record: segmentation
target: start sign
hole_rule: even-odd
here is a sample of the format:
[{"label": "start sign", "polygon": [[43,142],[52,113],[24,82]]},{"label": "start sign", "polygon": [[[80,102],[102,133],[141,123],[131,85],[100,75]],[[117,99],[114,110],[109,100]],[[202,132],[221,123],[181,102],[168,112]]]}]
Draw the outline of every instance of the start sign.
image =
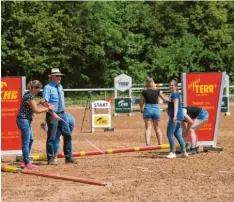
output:
[{"label": "start sign", "polygon": [[115,77],[114,81],[114,85],[115,89],[119,90],[123,92],[131,88],[132,86],[132,78],[129,76],[125,74],[122,74],[120,75],[116,77]]},{"label": "start sign", "polygon": [[[95,130],[95,128],[111,128],[111,104],[108,102],[103,100],[99,100],[91,103],[92,115],[92,121],[91,125],[92,131],[93,133]],[[102,113],[100,114],[101,113],[97,111],[102,111]],[[106,113],[103,113],[103,111],[106,111]]]},{"label": "start sign", "polygon": [[110,103],[106,101],[99,100],[99,101],[92,102],[91,104],[92,106],[90,107],[95,108],[110,108]]}]

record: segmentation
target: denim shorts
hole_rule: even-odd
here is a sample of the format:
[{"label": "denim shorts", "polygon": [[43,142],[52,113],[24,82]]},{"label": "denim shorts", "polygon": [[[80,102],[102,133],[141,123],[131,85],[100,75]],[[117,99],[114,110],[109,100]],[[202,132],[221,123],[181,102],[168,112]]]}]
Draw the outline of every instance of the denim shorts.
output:
[{"label": "denim shorts", "polygon": [[145,104],[144,108],[143,117],[145,119],[160,120],[161,116],[159,104]]},{"label": "denim shorts", "polygon": [[209,116],[207,110],[203,109],[202,109],[196,118],[196,119],[201,120],[208,120]]}]

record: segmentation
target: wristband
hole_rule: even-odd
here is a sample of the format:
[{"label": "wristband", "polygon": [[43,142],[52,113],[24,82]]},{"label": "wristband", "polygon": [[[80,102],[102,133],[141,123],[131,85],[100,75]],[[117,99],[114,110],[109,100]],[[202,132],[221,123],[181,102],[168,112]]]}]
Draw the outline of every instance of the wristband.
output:
[{"label": "wristband", "polygon": [[46,101],[45,103],[44,101],[43,106],[47,108],[48,106],[49,108],[49,105]]}]

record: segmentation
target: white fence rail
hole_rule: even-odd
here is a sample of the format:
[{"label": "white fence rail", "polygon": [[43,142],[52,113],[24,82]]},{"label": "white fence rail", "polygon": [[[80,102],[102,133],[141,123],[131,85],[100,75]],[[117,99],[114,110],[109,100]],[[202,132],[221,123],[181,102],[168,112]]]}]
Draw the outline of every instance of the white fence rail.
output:
[{"label": "white fence rail", "polygon": [[[104,92],[104,96],[106,100],[107,97],[106,92],[111,91],[113,92],[113,96],[114,96],[115,88],[86,88],[80,89],[76,88],[78,89],[64,89],[65,92],[85,92],[89,93],[96,92]],[[134,87],[130,89],[133,91],[136,90],[141,90],[144,88],[142,87]],[[231,102],[234,101],[234,94],[229,94],[229,99]],[[234,85],[230,85],[229,87],[229,91],[234,88]],[[165,89],[164,87],[163,89]]]}]

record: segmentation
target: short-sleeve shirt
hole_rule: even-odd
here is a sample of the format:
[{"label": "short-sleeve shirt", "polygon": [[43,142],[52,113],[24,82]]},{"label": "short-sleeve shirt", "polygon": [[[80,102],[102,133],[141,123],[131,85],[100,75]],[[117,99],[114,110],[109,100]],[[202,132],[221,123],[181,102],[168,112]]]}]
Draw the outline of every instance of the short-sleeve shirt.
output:
[{"label": "short-sleeve shirt", "polygon": [[158,98],[160,94],[160,90],[143,90],[142,93],[143,97],[144,97],[146,105],[147,104],[158,104]]},{"label": "short-sleeve shirt", "polygon": [[194,119],[198,116],[202,109],[203,108],[195,107],[191,107],[187,106],[189,107],[184,107],[187,111],[188,116],[193,119]]},{"label": "short-sleeve shirt", "polygon": [[64,92],[63,87],[59,84],[58,86],[56,83],[52,82],[50,82],[43,88],[43,92],[42,93],[43,97],[49,104],[53,104],[54,106],[54,111],[56,112],[60,112],[65,110],[64,96]]},{"label": "short-sleeve shirt", "polygon": [[177,120],[182,121],[184,119],[183,114],[182,105],[180,96],[178,92],[173,92],[170,97],[168,103],[168,114],[170,118],[173,118],[174,116],[174,105],[173,101],[174,99],[178,99],[179,100],[178,105],[178,112],[176,116]]},{"label": "short-sleeve shirt", "polygon": [[29,119],[31,121],[32,121],[34,114],[33,110],[32,110],[27,102],[33,100],[35,96],[31,93],[29,92],[31,91],[29,91],[25,93],[22,99],[21,105],[18,113],[18,117],[20,118]]}]

